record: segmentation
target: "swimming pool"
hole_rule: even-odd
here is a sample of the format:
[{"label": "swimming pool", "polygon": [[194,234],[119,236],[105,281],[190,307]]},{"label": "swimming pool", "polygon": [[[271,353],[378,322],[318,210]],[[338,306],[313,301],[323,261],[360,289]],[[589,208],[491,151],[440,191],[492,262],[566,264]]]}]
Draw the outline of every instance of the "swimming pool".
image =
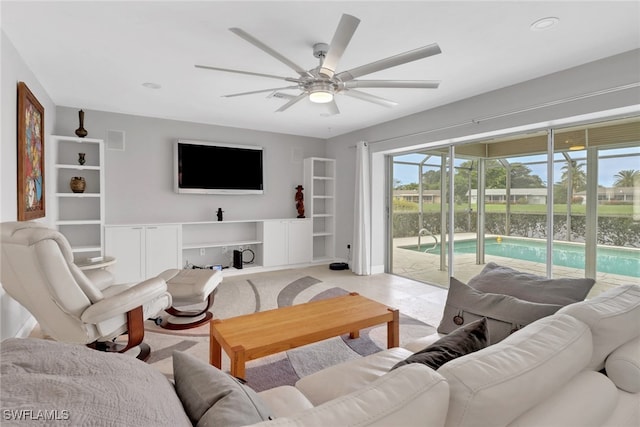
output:
[{"label": "swimming pool", "polygon": [[[546,242],[527,239],[503,238],[500,243],[494,238],[486,238],[485,243],[485,254],[542,263],[546,263]],[[596,267],[598,272],[624,275],[634,277],[640,277],[640,250],[636,250],[624,248],[612,248],[598,245]],[[553,264],[555,265],[581,269],[585,268],[585,252],[584,245],[554,242],[553,251]],[[454,254],[474,254],[476,250],[476,240],[463,240],[454,242]],[[422,244],[420,252],[425,252],[425,247],[431,248],[425,253],[436,254],[440,252],[441,245],[439,243],[434,249],[432,244]],[[417,245],[409,245],[400,248],[418,251]]]}]

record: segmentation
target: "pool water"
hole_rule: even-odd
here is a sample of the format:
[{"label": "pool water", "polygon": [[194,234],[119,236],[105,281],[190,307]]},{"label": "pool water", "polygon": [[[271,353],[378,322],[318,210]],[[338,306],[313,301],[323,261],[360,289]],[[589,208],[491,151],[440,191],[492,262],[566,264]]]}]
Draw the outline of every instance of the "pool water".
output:
[{"label": "pool water", "polygon": [[[546,242],[531,240],[524,240],[505,238],[500,242],[493,239],[485,239],[485,254],[546,264]],[[624,275],[634,277],[640,277],[640,250],[606,247],[598,246],[596,268],[598,272]],[[585,269],[585,249],[582,245],[553,242],[553,264],[555,265],[581,269]],[[455,241],[454,254],[474,254],[476,250],[476,240],[471,240]],[[440,243],[434,249],[432,244],[423,245],[419,251],[437,255],[440,251]],[[403,246],[401,248],[418,251],[417,245]],[[424,248],[430,248],[426,252]]]}]

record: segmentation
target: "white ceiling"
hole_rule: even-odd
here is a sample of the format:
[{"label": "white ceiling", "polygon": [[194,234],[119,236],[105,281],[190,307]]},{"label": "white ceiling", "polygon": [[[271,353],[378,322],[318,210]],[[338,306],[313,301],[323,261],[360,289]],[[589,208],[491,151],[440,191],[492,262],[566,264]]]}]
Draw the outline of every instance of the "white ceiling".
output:
[{"label": "white ceiling", "polygon": [[[226,1],[32,2],[1,1],[2,28],[56,105],[328,138],[640,47],[640,1],[496,1],[386,1],[288,1]],[[400,103],[391,109],[342,95],[335,97],[341,114],[327,117],[323,106],[305,100],[278,114],[274,111],[286,102],[263,93],[231,98],[221,95],[290,85],[274,79],[198,69],[194,63],[292,77],[297,75],[294,71],[228,30],[231,26],[242,29],[308,70],[319,64],[312,54],[313,43],[329,43],[343,12],[358,17],[361,21],[338,66],[338,72],[437,42],[443,53],[363,77],[371,79],[441,80],[439,89],[360,89]],[[558,25],[546,31],[532,31],[529,24],[548,15],[560,18]],[[156,90],[141,86],[148,81],[163,86]]]}]

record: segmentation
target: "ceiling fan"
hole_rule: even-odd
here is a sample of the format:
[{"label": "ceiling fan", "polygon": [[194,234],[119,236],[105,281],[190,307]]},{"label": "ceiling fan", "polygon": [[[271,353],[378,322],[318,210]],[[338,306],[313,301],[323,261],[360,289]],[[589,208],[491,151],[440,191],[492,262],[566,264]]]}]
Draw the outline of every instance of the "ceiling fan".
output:
[{"label": "ceiling fan", "polygon": [[356,80],[359,77],[441,53],[439,46],[435,43],[345,71],[337,72],[337,66],[360,22],[358,18],[347,14],[343,14],[330,44],[318,43],[313,46],[313,55],[319,59],[319,66],[310,70],[306,70],[240,28],[229,28],[232,32],[283,63],[298,73],[299,77],[285,77],[261,73],[200,65],[194,65],[198,68],[270,78],[286,81],[295,84],[289,86],[224,95],[224,97],[232,97],[299,88],[301,92],[298,96],[291,95],[277,96],[289,100],[277,112],[283,112],[307,96],[311,102],[326,104],[332,114],[340,114],[333,95],[342,94],[387,107],[396,106],[396,102],[355,89],[360,88],[401,88],[434,89],[439,87],[439,81],[431,80]]}]

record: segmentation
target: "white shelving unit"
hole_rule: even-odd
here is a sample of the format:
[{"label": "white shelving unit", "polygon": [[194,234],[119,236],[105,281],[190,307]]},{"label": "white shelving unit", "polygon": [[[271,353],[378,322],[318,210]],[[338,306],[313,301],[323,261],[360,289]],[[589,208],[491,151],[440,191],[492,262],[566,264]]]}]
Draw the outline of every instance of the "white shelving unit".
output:
[{"label": "white shelving unit", "polygon": [[335,255],[335,159],[313,158],[304,159],[305,212],[313,221],[313,262],[333,262]]},{"label": "white shelving unit", "polygon": [[219,264],[224,266],[232,264],[233,250],[248,249],[254,252],[254,264],[246,264],[240,271],[232,267],[224,270],[226,276],[230,273],[244,273],[262,265],[262,240],[260,236],[260,230],[262,226],[262,221],[252,220],[226,220],[221,222],[215,221],[191,222],[182,224],[182,248],[181,252],[183,265],[187,263],[198,265],[211,265]]},{"label": "white shelving unit", "polygon": [[[76,260],[81,262],[88,257],[103,256],[104,226],[104,143],[102,139],[80,138],[73,136],[65,136],[51,135],[49,145],[48,153],[52,153],[54,173],[53,171],[53,183],[47,182],[48,187],[49,200],[53,202],[49,206],[52,210],[54,217],[54,223],[57,228],[67,239],[71,245]],[[83,193],[73,193],[70,187],[70,179],[76,176],[84,177],[87,186]],[[85,153],[85,165],[80,165],[78,161],[79,153]]]},{"label": "white shelving unit", "polygon": [[[113,267],[118,281],[132,281],[143,280],[160,271],[171,268],[182,268],[188,265],[207,266],[216,265],[229,266],[224,271],[225,276],[286,268],[296,265],[307,265],[312,263],[311,248],[311,219],[287,219],[226,220],[221,222],[213,221],[162,224],[110,224],[105,226],[105,244],[107,255],[123,260]],[[253,258],[253,262],[244,264],[242,269],[233,268],[233,250],[249,250],[253,253],[243,253],[245,262]]]}]

